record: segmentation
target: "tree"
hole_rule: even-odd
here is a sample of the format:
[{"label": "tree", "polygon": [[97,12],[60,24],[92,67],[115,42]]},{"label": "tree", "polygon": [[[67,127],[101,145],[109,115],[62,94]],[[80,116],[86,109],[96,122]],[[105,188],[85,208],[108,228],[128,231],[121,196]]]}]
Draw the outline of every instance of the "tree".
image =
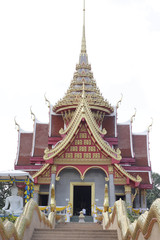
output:
[{"label": "tree", "polygon": [[153,185],[153,189],[147,190],[147,207],[150,208],[151,204],[158,198],[160,198],[160,175],[157,173],[152,173]]},{"label": "tree", "polygon": [[0,209],[2,209],[3,208],[5,204],[5,200],[10,194],[10,184],[7,184],[3,182],[0,182]]}]

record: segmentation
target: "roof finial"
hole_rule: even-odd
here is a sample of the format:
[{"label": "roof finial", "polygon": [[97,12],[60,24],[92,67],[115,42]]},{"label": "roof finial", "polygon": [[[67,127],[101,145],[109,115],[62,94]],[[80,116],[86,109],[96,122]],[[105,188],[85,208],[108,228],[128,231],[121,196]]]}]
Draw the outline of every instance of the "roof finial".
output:
[{"label": "roof finial", "polygon": [[84,0],[83,9],[83,29],[82,42],[81,49],[81,53],[86,53],[86,45],[85,32],[85,0]]},{"label": "roof finial", "polygon": [[151,123],[148,127],[148,131],[149,133],[153,125],[153,118],[151,118],[152,122]]},{"label": "roof finial", "polygon": [[50,102],[46,97],[46,93],[44,94],[45,102],[48,106],[49,109],[51,104],[50,103]]},{"label": "roof finial", "polygon": [[34,122],[36,118],[34,113],[32,111],[32,105],[30,108],[31,117],[33,120]]},{"label": "roof finial", "polygon": [[117,103],[116,108],[118,109],[120,104],[121,104],[123,98],[123,94],[121,92],[121,98]]},{"label": "roof finial", "polygon": [[20,125],[17,123],[16,118],[17,117],[14,117],[15,127],[17,130],[18,132],[20,129]]},{"label": "roof finial", "polygon": [[135,111],[131,118],[131,122],[132,124],[135,119],[136,113],[137,111],[135,107],[134,109]]}]

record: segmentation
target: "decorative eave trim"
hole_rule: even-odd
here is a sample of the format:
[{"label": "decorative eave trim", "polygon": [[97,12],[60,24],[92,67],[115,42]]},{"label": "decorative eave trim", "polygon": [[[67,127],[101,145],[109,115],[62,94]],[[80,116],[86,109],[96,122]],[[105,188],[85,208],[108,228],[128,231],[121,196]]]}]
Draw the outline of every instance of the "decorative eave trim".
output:
[{"label": "decorative eave trim", "polygon": [[[79,126],[81,121],[84,119],[85,119],[93,136],[99,145],[102,150],[108,155],[112,157],[114,159],[120,161],[122,157],[121,157],[120,153],[121,153],[119,149],[116,151],[110,147],[110,145],[101,138],[100,134],[104,133],[105,129],[101,132],[97,125],[96,121],[95,120],[92,115],[92,113],[86,101],[85,102],[85,97],[83,97],[81,102],[80,102],[78,107],[67,129],[67,135],[65,137],[59,145],[53,149],[49,150],[48,148],[44,150],[45,155],[44,156],[44,160],[48,160],[55,157],[56,155],[67,147],[68,143],[71,142],[71,141]],[[66,131],[63,131],[62,129],[61,133],[65,133]]]},{"label": "decorative eave trim", "polygon": [[136,179],[135,177],[134,177],[130,174],[121,166],[117,164],[114,164],[116,168],[120,171],[127,177],[132,181],[138,183],[139,183],[143,180],[142,179],[138,174]]},{"label": "decorative eave trim", "polygon": [[39,169],[39,171],[32,176],[33,179],[37,177],[43,173],[43,171],[45,171],[48,167],[50,164],[48,162],[46,165],[45,163],[41,169]]},{"label": "decorative eave trim", "polygon": [[129,124],[130,128],[130,141],[131,155],[133,159],[135,156],[133,150],[133,144],[132,131],[132,124],[130,120],[130,126]]},{"label": "decorative eave trim", "polygon": [[37,119],[35,119],[34,124],[33,130],[33,134],[32,147],[31,156],[32,158],[34,154],[35,144],[36,130]]},{"label": "decorative eave trim", "polygon": [[15,161],[15,165],[17,165],[19,157],[20,149],[20,137],[21,133],[19,129],[18,136],[18,142],[17,146],[18,144],[17,148],[17,152]]},{"label": "decorative eave trim", "polygon": [[149,132],[147,131],[146,141],[147,147],[147,154],[148,166],[151,166],[150,156],[149,147]]}]

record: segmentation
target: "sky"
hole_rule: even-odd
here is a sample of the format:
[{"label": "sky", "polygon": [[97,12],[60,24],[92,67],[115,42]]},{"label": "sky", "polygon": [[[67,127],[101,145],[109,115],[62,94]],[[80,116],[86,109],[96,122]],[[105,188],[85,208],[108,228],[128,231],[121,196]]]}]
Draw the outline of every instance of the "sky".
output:
[{"label": "sky", "polygon": [[[33,128],[33,120],[31,119],[30,108],[32,105],[32,110],[40,122],[48,122],[48,109],[44,99],[44,93],[53,105],[63,96],[69,86],[75,71],[75,67],[78,62],[81,45],[83,17],[83,0],[51,0],[53,1],[31,0],[26,1],[20,0],[13,0],[4,1],[0,0],[0,120],[0,148],[1,152],[0,167],[0,171],[13,169],[17,151],[17,147],[18,133],[15,128],[14,117],[24,131],[32,132]],[[160,77],[160,0],[86,0],[86,39],[88,56],[97,85],[105,99],[115,106],[123,93],[123,99],[118,111],[118,122],[120,123],[128,121],[134,113],[135,109],[137,110],[135,120],[132,125],[133,133],[140,133],[146,131],[153,119],[153,126],[149,134],[150,148],[150,155],[153,171],[160,173],[160,159],[158,154],[160,133],[160,110],[159,106],[160,102],[160,89],[159,85]]]}]

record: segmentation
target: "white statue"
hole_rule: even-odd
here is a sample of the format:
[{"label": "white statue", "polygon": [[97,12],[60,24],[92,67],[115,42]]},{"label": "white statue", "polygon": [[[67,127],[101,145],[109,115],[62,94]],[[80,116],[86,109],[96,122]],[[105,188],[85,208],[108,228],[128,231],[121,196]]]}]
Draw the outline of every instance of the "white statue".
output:
[{"label": "white statue", "polygon": [[11,189],[11,196],[7,197],[5,201],[5,205],[2,209],[3,211],[4,209],[7,214],[21,215],[20,214],[22,213],[23,209],[23,198],[19,196],[17,196],[18,190],[19,189],[15,186],[12,186]]}]

